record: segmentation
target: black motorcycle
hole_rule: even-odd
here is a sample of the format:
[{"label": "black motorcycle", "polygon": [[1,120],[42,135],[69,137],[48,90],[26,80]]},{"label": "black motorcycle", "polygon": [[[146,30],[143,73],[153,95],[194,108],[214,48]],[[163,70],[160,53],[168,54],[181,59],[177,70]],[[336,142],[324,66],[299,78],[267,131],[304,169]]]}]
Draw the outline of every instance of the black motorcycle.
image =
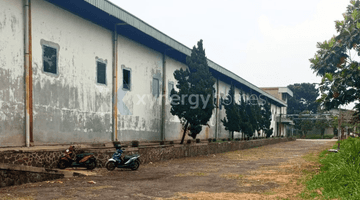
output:
[{"label": "black motorcycle", "polygon": [[74,146],[70,146],[70,148],[65,151],[62,155],[59,160],[58,166],[60,169],[64,169],[68,167],[86,167],[86,168],[91,170],[97,167],[96,159],[93,153],[78,153],[78,155]]},{"label": "black motorcycle", "polygon": [[116,167],[119,168],[129,168],[132,170],[136,170],[139,168],[140,164],[140,162],[138,158],[141,156],[137,154],[122,157],[123,150],[122,152],[121,146],[116,146],[116,151],[113,155],[112,158],[109,159],[105,165],[105,166],[109,171],[113,171]]}]

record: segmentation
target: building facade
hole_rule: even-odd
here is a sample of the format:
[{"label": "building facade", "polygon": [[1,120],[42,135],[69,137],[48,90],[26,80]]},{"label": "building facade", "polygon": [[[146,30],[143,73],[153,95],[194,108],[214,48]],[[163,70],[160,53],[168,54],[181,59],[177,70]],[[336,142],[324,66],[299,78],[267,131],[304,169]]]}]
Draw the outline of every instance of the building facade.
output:
[{"label": "building facade", "polygon": [[[0,1],[0,147],[79,143],[95,143],[110,142],[115,140],[126,141],[137,140],[144,141],[177,140],[181,139],[182,129],[179,119],[170,113],[169,91],[177,85],[173,75],[175,70],[186,68],[186,57],[192,53],[190,49],[106,0],[13,0],[11,1]],[[278,99],[212,61],[208,60],[210,70],[217,81],[214,86],[217,96],[226,95],[232,83],[236,88],[236,92],[244,91],[248,98],[252,96],[260,97],[271,103],[273,112],[286,108],[286,102]],[[207,126],[203,127],[200,138],[228,138],[229,134],[221,123],[226,111],[219,104],[219,98],[217,98],[217,107]],[[277,130],[276,120],[274,117],[272,127]]]},{"label": "building facade", "polygon": [[[288,133],[287,129],[288,130],[293,129],[289,127],[291,127],[296,124],[289,118],[287,116],[287,107],[278,107],[274,105],[273,107],[272,105],[272,115],[273,117],[272,126],[277,128],[274,131],[274,136],[285,136],[293,133]],[[288,100],[288,98],[293,96],[293,93],[289,88],[285,87],[267,87],[265,88],[260,88],[264,91],[268,93],[287,104]]]}]

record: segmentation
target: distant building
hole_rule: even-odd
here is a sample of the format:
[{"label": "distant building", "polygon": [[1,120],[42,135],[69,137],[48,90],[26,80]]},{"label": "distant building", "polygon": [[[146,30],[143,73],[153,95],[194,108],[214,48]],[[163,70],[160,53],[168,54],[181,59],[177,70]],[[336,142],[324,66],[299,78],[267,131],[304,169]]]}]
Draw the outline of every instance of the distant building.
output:
[{"label": "distant building", "polygon": [[[332,109],[327,113],[331,114],[332,117],[335,116],[342,118],[344,124],[351,124],[353,121],[353,116],[355,113],[355,111],[354,110],[344,109]],[[354,136],[356,132],[356,127],[354,128],[348,127],[350,126],[346,126],[345,125],[344,130],[345,137],[347,137],[350,135]],[[327,134],[331,135],[335,133],[337,134],[338,132],[338,130],[332,127],[328,128],[327,127],[325,134]]]},{"label": "distant building", "polygon": [[[274,116],[273,127],[278,127],[278,128],[275,132],[275,136],[287,135],[287,126],[291,126],[295,124],[294,123],[291,119],[286,116],[287,114],[287,106],[278,110],[274,108],[274,112],[272,112]],[[293,96],[293,93],[289,88],[285,87],[267,87],[265,88],[260,88],[264,91],[270,94],[278,99],[282,101],[287,105],[288,99],[288,98]]]}]

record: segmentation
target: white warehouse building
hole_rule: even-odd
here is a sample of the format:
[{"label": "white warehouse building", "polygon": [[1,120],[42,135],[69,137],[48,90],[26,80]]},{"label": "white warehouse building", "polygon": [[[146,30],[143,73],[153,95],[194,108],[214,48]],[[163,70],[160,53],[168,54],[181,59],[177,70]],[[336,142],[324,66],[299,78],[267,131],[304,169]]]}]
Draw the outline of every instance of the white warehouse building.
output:
[{"label": "white warehouse building", "polygon": [[[176,84],[173,74],[176,69],[186,68],[186,58],[192,50],[110,2],[103,0],[0,0],[0,147],[59,144],[82,143],[102,143],[114,141],[130,141],[134,140],[145,141],[180,140],[182,135],[182,127],[178,118],[170,113],[169,92]],[[277,114],[286,114],[286,101],[273,96],[212,61],[208,60],[210,71],[217,80],[214,87],[217,95],[227,94],[231,84],[235,85],[237,95],[242,89],[248,96],[253,95],[260,96],[270,102],[273,116],[272,128],[278,136],[287,134],[285,129],[278,131]],[[198,137],[202,139],[211,138],[229,138],[229,132],[225,130],[221,121],[225,116],[225,109],[218,106],[214,110],[208,126],[204,126]]]}]

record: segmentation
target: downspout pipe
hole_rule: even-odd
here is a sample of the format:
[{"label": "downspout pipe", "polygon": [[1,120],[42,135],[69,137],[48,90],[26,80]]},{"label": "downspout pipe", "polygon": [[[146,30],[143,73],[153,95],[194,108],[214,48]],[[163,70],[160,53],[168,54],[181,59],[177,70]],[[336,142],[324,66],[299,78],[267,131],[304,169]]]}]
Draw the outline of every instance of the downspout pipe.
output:
[{"label": "downspout pipe", "polygon": [[117,105],[117,89],[118,91],[117,85],[118,85],[117,81],[117,77],[118,71],[117,72],[118,64],[118,56],[117,45],[118,47],[117,40],[117,36],[118,38],[117,31],[117,25],[116,23],[114,27],[113,42],[113,110],[112,114],[113,114],[112,120],[113,119],[112,123],[113,135],[113,141],[118,141],[117,128]]},{"label": "downspout pipe", "polygon": [[216,118],[215,123],[215,139],[218,139],[219,132],[218,128],[219,130],[219,96],[220,98],[219,91],[219,79],[217,79],[216,82],[216,110],[215,114],[216,116],[215,120]]},{"label": "downspout pipe", "polygon": [[25,116],[25,141],[26,147],[30,147],[32,145],[33,141],[33,119],[32,96],[32,51],[31,18],[31,0],[24,0],[24,5],[25,15],[24,17],[25,21],[24,42],[25,49],[24,47],[25,53],[25,61],[24,65],[25,71],[25,89],[26,87],[25,96],[25,105],[26,109]]},{"label": "downspout pipe", "polygon": [[113,44],[113,101],[112,116],[113,114],[112,121],[112,126],[113,136],[112,140],[115,141],[119,141],[118,138],[118,129],[117,131],[118,123],[118,110],[117,105],[118,101],[117,97],[118,97],[118,52],[118,39],[117,26],[122,25],[127,25],[127,23],[118,23],[114,25]]},{"label": "downspout pipe", "polygon": [[167,97],[166,88],[166,50],[162,55],[163,66],[162,77],[162,98],[161,115],[161,141],[165,141],[165,128],[166,110],[166,95]]}]

